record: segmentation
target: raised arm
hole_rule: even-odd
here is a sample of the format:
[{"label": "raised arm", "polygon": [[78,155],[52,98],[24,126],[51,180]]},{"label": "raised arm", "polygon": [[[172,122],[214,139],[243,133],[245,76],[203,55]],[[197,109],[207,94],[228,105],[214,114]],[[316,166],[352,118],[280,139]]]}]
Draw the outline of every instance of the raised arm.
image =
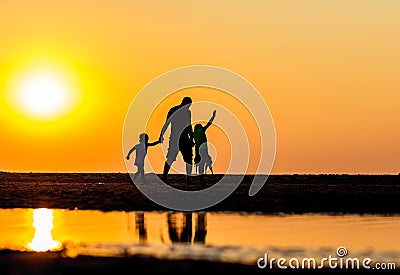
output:
[{"label": "raised arm", "polygon": [[130,159],[130,155],[136,150],[136,144],[135,146],[131,148],[126,157],[127,161],[128,160]]},{"label": "raised arm", "polygon": [[214,110],[212,116],[206,125],[203,127],[204,131],[212,124],[215,118],[216,114],[216,110]]}]

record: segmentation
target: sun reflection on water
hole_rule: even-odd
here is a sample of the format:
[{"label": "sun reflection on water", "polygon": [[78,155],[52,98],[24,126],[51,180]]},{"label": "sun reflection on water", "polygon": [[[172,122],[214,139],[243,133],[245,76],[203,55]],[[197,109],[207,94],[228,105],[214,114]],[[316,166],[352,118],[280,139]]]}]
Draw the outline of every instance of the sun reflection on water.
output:
[{"label": "sun reflection on water", "polygon": [[53,221],[53,210],[45,208],[38,209],[33,209],[33,227],[35,228],[35,232],[32,241],[27,244],[28,248],[34,251],[39,252],[58,250],[61,246],[60,242],[53,240],[52,232],[53,226],[54,228]]}]

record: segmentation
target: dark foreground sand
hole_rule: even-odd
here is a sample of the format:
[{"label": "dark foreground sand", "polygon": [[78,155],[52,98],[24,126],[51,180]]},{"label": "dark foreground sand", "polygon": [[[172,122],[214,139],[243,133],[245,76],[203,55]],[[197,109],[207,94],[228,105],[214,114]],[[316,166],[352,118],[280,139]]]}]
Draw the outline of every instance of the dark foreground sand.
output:
[{"label": "dark foreground sand", "polygon": [[[276,175],[270,176],[261,191],[251,198],[247,195],[253,176],[247,175],[233,194],[222,202],[206,210],[211,211],[237,211],[271,213],[327,213],[338,214],[347,213],[370,214],[400,214],[400,176],[394,175]],[[90,173],[86,174],[76,173],[59,174],[45,173],[0,173],[0,208],[37,208],[41,207],[69,209],[88,209],[108,211],[118,210],[125,211],[135,211],[168,210],[147,199],[132,183],[128,173]],[[0,251],[0,274],[133,274],[181,274],[185,273],[208,274],[257,274],[298,272],[305,273],[305,270],[260,270],[254,265],[229,264],[203,261],[185,260],[170,261],[141,256],[113,258],[79,256],[75,258],[63,258],[60,252],[35,253],[8,251]],[[196,185],[186,186],[182,175],[170,175],[170,185],[181,190],[198,190],[205,187]],[[207,175],[206,188],[218,181],[223,175]],[[324,273],[345,272],[339,269],[327,269]],[[307,270],[307,273],[314,273],[322,270]],[[385,269],[385,273],[392,273]]]},{"label": "dark foreground sand", "polygon": [[60,253],[56,252],[34,253],[24,252],[0,251],[0,274],[30,274],[34,275],[45,274],[63,275],[72,274],[76,275],[81,274],[178,274],[188,273],[205,274],[216,274],[236,271],[235,274],[244,274],[259,273],[258,267],[245,265],[188,260],[159,260],[154,258],[141,256],[129,257],[99,257],[79,256],[76,258],[63,258]]},{"label": "dark foreground sand", "polygon": [[[246,175],[239,187],[224,201],[206,210],[211,211],[238,211],[272,213],[309,213],[307,212],[378,214],[400,214],[400,176],[396,175],[271,175],[262,189],[253,197],[248,197],[248,192],[253,176]],[[69,209],[90,209],[108,211],[116,210],[127,211],[137,211],[168,210],[156,204],[143,195],[132,182],[128,174],[124,173],[89,173],[85,174],[77,173],[56,174],[48,173],[0,173],[0,208],[37,208],[41,207]],[[170,175],[169,184],[177,189],[188,190],[198,190],[205,187],[197,185],[198,178],[194,179],[195,185],[187,186],[182,175]],[[223,175],[207,175],[206,186],[210,186],[218,181]]]},{"label": "dark foreground sand", "polygon": [[[364,271],[368,274],[378,272],[380,270],[347,269],[297,269],[260,269],[255,265],[245,265],[189,260],[159,260],[154,258],[137,256],[120,258],[109,257],[105,258],[99,257],[79,256],[76,258],[62,258],[61,253],[55,252],[34,253],[24,252],[0,251],[0,274],[4,275],[13,274],[20,274],[41,275],[45,274],[54,275],[63,275],[72,274],[76,275],[85,274],[177,274],[202,274],[206,275],[213,274],[285,274],[289,273],[312,274],[318,273],[329,274],[335,273],[339,274],[358,273]],[[383,273],[388,274],[398,273],[399,269],[394,270],[384,270]]]}]

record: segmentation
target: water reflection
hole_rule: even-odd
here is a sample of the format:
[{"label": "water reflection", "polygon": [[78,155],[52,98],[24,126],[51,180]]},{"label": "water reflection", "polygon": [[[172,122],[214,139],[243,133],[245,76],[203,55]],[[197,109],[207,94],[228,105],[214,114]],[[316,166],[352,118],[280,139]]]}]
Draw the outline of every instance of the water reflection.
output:
[{"label": "water reflection", "polygon": [[135,215],[135,230],[139,237],[139,243],[146,243],[147,241],[147,230],[145,222],[145,217],[143,212],[136,212]]},{"label": "water reflection", "polygon": [[197,221],[195,231],[194,242],[197,243],[205,243],[206,239],[207,231],[207,226],[206,213],[198,213],[197,216]]},{"label": "water reflection", "polygon": [[194,213],[168,213],[167,219],[169,238],[172,243],[205,243],[207,230],[206,227],[206,213],[198,213],[196,219],[195,234],[193,239],[193,235],[192,237],[193,224],[192,222]]},{"label": "water reflection", "polygon": [[240,213],[188,212],[132,212],[80,210],[75,211],[56,209],[0,209],[1,224],[0,231],[0,249],[43,251],[61,249],[60,244],[64,244],[63,249],[77,255],[118,255],[122,253],[152,255],[169,257],[178,256],[219,258],[244,261],[243,254],[252,261],[267,250],[283,256],[315,255],[324,255],[334,253],[336,248],[343,245],[354,255],[370,255],[376,257],[399,258],[400,250],[396,244],[400,243],[400,216],[348,215],[260,215]]},{"label": "water reflection", "polygon": [[191,242],[192,234],[192,214],[190,213],[184,213],[183,216],[184,214],[183,220],[181,224],[179,222],[179,215],[176,213],[168,213],[167,219],[168,227],[169,239],[170,239],[172,243],[189,243]]},{"label": "water reflection", "polygon": [[53,221],[53,210],[49,209],[44,208],[40,209],[33,209],[33,226],[35,230],[34,236],[31,242],[27,245],[29,249],[39,252],[41,252],[58,249],[61,245],[59,241],[53,240],[52,232],[53,226],[54,228]]}]

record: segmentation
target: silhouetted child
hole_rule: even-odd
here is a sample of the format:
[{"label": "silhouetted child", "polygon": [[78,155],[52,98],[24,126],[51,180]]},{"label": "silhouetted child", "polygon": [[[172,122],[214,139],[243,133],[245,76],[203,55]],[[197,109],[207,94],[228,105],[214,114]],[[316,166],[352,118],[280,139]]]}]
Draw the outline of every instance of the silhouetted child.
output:
[{"label": "silhouetted child", "polygon": [[206,131],[212,123],[214,119],[216,114],[216,110],[214,110],[212,116],[208,122],[205,126],[199,123],[194,126],[194,130],[193,135],[195,142],[195,157],[194,161],[196,165],[196,171],[197,169],[200,176],[200,183],[203,184],[204,182],[204,174],[209,167],[213,175],[212,160],[210,154],[209,156],[207,141]]},{"label": "silhouetted child", "polygon": [[160,140],[150,143],[148,142],[149,138],[147,134],[143,133],[139,135],[139,143],[132,147],[125,158],[128,160],[130,159],[130,155],[136,150],[136,154],[135,163],[134,163],[137,167],[138,169],[134,176],[133,175],[133,180],[135,180],[137,176],[141,175],[142,181],[145,182],[144,164],[144,160],[147,154],[147,150],[149,146],[154,146],[160,143]]}]

